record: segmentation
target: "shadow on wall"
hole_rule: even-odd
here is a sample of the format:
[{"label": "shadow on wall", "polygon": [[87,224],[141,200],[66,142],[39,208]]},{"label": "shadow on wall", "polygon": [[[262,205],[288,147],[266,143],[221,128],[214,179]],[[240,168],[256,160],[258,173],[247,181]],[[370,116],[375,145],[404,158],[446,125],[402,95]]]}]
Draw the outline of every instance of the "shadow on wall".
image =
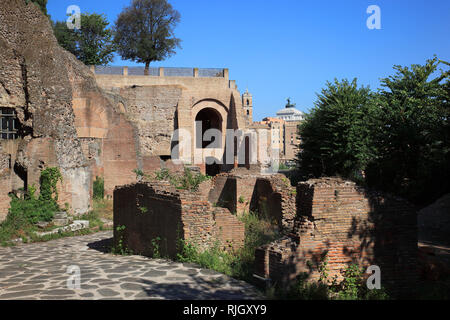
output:
[{"label": "shadow on wall", "polygon": [[131,249],[134,253],[152,257],[157,252],[170,257],[175,257],[178,251],[177,247],[179,239],[184,237],[181,217],[182,211],[180,199],[175,194],[160,192],[143,184],[137,184],[135,185],[122,187],[114,191],[114,244],[116,248],[125,250]]},{"label": "shadow on wall", "polygon": [[271,181],[266,179],[257,179],[250,204],[250,211],[257,212],[259,216],[263,218],[267,218],[271,220],[275,220],[280,230],[283,228],[282,223],[282,219],[281,194],[274,191]]},{"label": "shadow on wall", "polygon": [[301,274],[306,274],[308,280],[318,281],[320,277],[320,268],[326,256],[329,282],[335,275],[339,281],[343,279],[343,273],[350,264],[355,264],[366,270],[369,265],[378,265],[381,270],[381,284],[395,297],[413,297],[417,286],[418,276],[417,253],[417,224],[415,208],[405,200],[367,191],[354,185],[354,183],[331,178],[326,178],[300,183],[297,188],[297,217],[291,234],[275,242],[257,249],[255,254],[257,275],[268,278],[284,287]]},{"label": "shadow on wall", "polygon": [[229,209],[231,213],[236,213],[237,207],[237,183],[236,178],[224,176],[218,176],[214,182],[214,188],[209,192],[208,200],[215,206]]}]

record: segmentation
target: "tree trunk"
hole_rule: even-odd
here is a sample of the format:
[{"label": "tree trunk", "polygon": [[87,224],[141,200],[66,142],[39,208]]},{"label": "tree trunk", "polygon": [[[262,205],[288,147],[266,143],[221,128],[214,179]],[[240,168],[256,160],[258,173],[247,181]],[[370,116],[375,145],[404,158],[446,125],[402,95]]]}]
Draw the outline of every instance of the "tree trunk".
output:
[{"label": "tree trunk", "polygon": [[149,74],[149,68],[150,62],[146,62],[145,64],[144,75],[148,76]]}]

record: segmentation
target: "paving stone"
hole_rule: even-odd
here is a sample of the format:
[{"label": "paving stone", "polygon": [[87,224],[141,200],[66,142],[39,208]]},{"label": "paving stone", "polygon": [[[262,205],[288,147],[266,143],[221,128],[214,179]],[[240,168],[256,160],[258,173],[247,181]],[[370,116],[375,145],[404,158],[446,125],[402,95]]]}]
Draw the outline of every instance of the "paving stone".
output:
[{"label": "paving stone", "polygon": [[80,295],[81,297],[86,298],[94,297],[94,294],[90,292],[87,293],[81,294]]},{"label": "paving stone", "polygon": [[21,297],[26,297],[34,295],[36,295],[42,292],[43,291],[37,290],[31,290],[27,291],[23,291],[8,293],[0,295],[0,300],[5,299],[13,299]]},{"label": "paving stone", "polygon": [[44,288],[44,285],[42,284],[35,284],[31,285],[26,285],[12,286],[7,289],[10,291],[24,291],[40,289]]},{"label": "paving stone", "polygon": [[97,292],[101,295],[105,297],[111,297],[120,295],[120,293],[110,289],[99,289]]},{"label": "paving stone", "polygon": [[155,268],[157,270],[169,271],[172,270],[179,268],[179,266],[174,265],[172,266],[163,266]]},{"label": "paving stone", "polygon": [[[161,259],[153,259],[137,256],[117,256],[89,248],[89,246],[95,247],[95,243],[111,239],[112,235],[110,231],[85,236],[59,239],[45,243],[23,244],[10,248],[0,248],[0,299],[42,299],[46,300],[79,299],[96,299],[100,298],[116,300],[121,299],[157,300],[164,299],[216,299],[220,297],[242,299],[260,298],[253,287],[245,283],[226,277],[210,277],[221,274],[209,270],[205,270],[194,264],[181,264],[177,262]],[[71,275],[67,273],[67,266],[76,265],[81,269],[81,290],[71,290],[67,288],[67,281]]]},{"label": "paving stone", "polygon": [[165,280],[172,281],[182,281],[187,279],[183,277],[177,277],[173,276],[171,277],[165,277]]},{"label": "paving stone", "polygon": [[166,275],[168,273],[165,271],[152,270],[147,272],[142,275],[144,277],[162,277]]},{"label": "paving stone", "polygon": [[200,270],[200,273],[204,275],[219,275],[220,273],[216,271],[208,269],[204,269]]},{"label": "paving stone", "polygon": [[173,272],[179,274],[191,276],[197,275],[199,271],[195,269],[176,269],[178,270],[174,270]]},{"label": "paving stone", "polygon": [[120,285],[121,288],[125,290],[139,291],[143,289],[143,286],[139,284],[133,283],[124,283]]},{"label": "paving stone", "polygon": [[66,295],[70,295],[75,294],[75,292],[74,290],[64,289],[54,289],[50,290],[44,290],[45,294],[52,295],[59,295],[57,296]]}]

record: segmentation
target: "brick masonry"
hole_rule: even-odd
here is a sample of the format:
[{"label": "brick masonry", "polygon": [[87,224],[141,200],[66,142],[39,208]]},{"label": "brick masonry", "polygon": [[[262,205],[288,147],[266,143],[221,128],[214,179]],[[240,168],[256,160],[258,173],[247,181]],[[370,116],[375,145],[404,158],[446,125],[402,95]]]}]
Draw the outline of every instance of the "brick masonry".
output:
[{"label": "brick masonry", "polygon": [[[176,189],[167,182],[156,181],[127,185],[116,188],[114,192],[114,213],[115,235],[116,242],[122,237],[125,246],[137,253],[150,256],[153,254],[152,241],[158,237],[162,238],[160,245],[163,253],[174,257],[177,251],[177,239],[185,239],[203,248],[213,245],[217,240],[225,248],[236,248],[243,245],[245,233],[245,226],[237,217],[250,209],[263,213],[262,209],[266,210],[265,214],[277,219],[281,230],[287,231],[292,229],[295,213],[295,188],[291,187],[288,181],[282,175],[262,176],[243,169],[237,172],[219,174],[210,181],[206,181],[201,184],[197,192],[190,192]],[[125,226],[125,230],[120,233],[116,230],[118,226]]]},{"label": "brick masonry", "polygon": [[381,269],[381,283],[396,295],[408,295],[413,293],[417,283],[417,224],[415,208],[404,200],[368,191],[358,187],[354,183],[333,178],[324,178],[300,183],[297,187],[297,216],[291,233],[279,240],[257,249],[255,253],[256,274],[261,277],[268,278],[277,283],[285,286],[302,273],[308,274],[310,280],[318,280],[320,275],[318,269],[326,253],[328,258],[329,280],[336,276],[342,280],[342,273],[349,264],[354,263],[364,268],[370,265],[378,265]]},{"label": "brick masonry", "polygon": [[[176,257],[178,239],[184,239],[188,242],[194,244],[203,249],[213,245],[218,241],[221,247],[228,249],[242,247],[246,228],[242,222],[226,208],[214,207],[208,202],[206,193],[201,191],[208,188],[208,186],[201,186],[198,192],[192,192],[177,190],[168,183],[162,182],[154,182],[150,183],[141,183],[117,187],[114,192],[114,236],[116,243],[122,238],[125,247],[136,253],[148,256],[153,256],[152,241],[159,237],[161,240],[159,244],[162,256]],[[117,226],[126,226],[123,232],[117,230]]]},{"label": "brick masonry", "polygon": [[245,169],[240,169],[230,173],[225,173],[217,175],[213,181],[213,187],[210,192],[208,198],[211,203],[227,208],[231,211],[241,215],[248,211],[257,212],[261,215],[276,220],[281,230],[290,231],[293,226],[294,218],[296,214],[296,192],[295,188],[291,186],[289,180],[282,175],[264,175],[253,173]]}]

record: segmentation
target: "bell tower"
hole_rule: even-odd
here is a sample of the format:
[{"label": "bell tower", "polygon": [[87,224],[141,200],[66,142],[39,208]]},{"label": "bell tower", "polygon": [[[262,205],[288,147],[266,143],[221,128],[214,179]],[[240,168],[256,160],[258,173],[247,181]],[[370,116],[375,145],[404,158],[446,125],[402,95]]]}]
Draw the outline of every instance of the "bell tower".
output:
[{"label": "bell tower", "polygon": [[249,93],[247,88],[246,91],[242,96],[242,101],[244,113],[247,125],[251,125],[253,123],[252,112],[253,114],[253,109],[252,94]]}]

